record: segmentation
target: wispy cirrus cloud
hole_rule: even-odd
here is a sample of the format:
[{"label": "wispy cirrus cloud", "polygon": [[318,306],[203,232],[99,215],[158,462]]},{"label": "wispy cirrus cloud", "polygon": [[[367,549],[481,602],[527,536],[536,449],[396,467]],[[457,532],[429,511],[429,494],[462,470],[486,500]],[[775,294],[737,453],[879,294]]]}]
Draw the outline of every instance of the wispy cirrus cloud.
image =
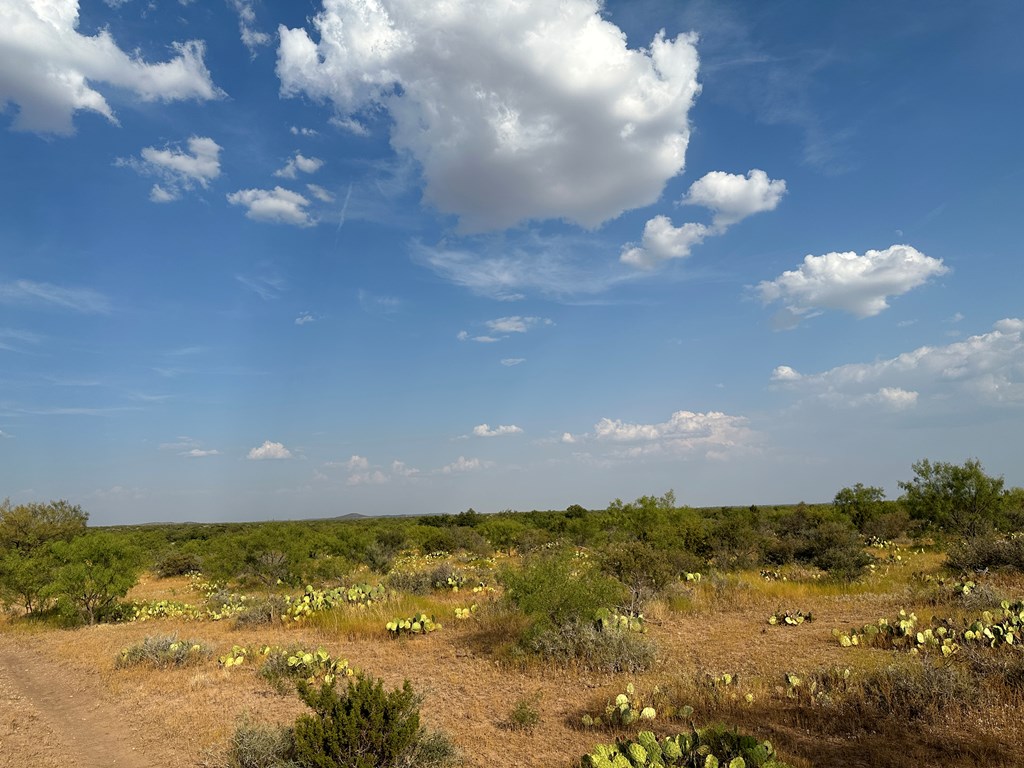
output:
[{"label": "wispy cirrus cloud", "polygon": [[32,307],[65,309],[85,314],[106,314],[111,312],[111,304],[106,296],[92,289],[76,287],[66,287],[43,282],[37,282],[23,279],[10,282],[0,282],[0,304],[26,305]]}]

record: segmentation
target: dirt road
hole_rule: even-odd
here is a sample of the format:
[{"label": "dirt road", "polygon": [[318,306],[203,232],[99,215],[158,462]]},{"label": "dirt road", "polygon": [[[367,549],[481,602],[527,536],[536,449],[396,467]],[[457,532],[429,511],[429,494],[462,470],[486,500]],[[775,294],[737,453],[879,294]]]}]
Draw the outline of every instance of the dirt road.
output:
[{"label": "dirt road", "polygon": [[109,699],[98,676],[64,675],[60,662],[47,663],[40,656],[16,647],[11,638],[0,636],[0,768],[150,768],[151,764],[131,743],[131,733],[125,726],[126,718]]}]

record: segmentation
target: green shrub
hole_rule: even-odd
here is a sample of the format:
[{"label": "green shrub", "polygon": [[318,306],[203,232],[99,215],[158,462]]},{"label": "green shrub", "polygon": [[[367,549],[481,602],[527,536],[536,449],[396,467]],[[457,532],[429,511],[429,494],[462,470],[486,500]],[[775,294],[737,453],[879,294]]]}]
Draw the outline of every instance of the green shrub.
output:
[{"label": "green shrub", "polygon": [[530,618],[537,633],[572,623],[592,621],[599,610],[620,605],[625,591],[619,582],[598,572],[594,566],[586,560],[563,555],[544,555],[527,561],[521,570],[507,570],[502,575],[506,599]]},{"label": "green shrub", "polygon": [[450,763],[454,752],[443,737],[427,735],[420,726],[419,713],[420,698],[414,693],[407,680],[401,689],[386,692],[381,681],[361,675],[349,680],[346,691],[340,695],[332,684],[314,688],[303,682],[299,682],[299,695],[314,713],[298,717],[294,729],[294,759],[307,768],[404,768],[408,766],[438,766]]},{"label": "green shrub", "polygon": [[116,663],[117,668],[123,668],[145,664],[157,667],[178,667],[199,664],[209,658],[212,652],[200,641],[189,639],[178,639],[176,635],[146,637],[141,643],[122,649]]},{"label": "green shrub", "polygon": [[173,550],[164,553],[158,558],[152,569],[159,578],[167,578],[201,571],[201,562],[198,556],[193,553]]}]

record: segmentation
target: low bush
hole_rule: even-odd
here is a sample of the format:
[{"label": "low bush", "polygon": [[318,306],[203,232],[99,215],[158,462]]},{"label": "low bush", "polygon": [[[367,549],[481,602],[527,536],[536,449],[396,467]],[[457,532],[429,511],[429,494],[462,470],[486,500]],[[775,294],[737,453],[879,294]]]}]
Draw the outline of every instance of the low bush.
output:
[{"label": "low bush", "polygon": [[192,665],[201,663],[210,657],[211,651],[200,641],[189,639],[178,639],[176,635],[146,637],[141,643],[122,649],[116,663],[117,668],[122,668],[146,664],[157,667],[178,667]]},{"label": "low bush", "polygon": [[943,713],[961,712],[980,695],[979,683],[964,666],[953,664],[935,664],[923,659],[905,664],[895,665],[869,672],[859,680],[844,701],[844,708],[858,720],[891,717],[904,721],[934,722]]},{"label": "low bush", "polygon": [[168,578],[201,571],[201,562],[198,556],[192,553],[173,550],[164,553],[158,558],[152,569],[159,578]]},{"label": "low bush", "polygon": [[979,571],[1004,568],[1024,573],[1024,535],[1017,534],[1005,537],[989,534],[967,539],[949,549],[947,566],[957,571]]},{"label": "low bush", "polygon": [[225,768],[301,768],[291,758],[293,747],[292,729],[284,727],[251,724],[246,718],[237,726],[232,738]]},{"label": "low bush", "polygon": [[386,692],[381,681],[360,675],[349,680],[346,691],[340,695],[332,684],[314,688],[303,682],[299,682],[299,695],[313,713],[297,718],[294,729],[294,760],[308,768],[405,768],[409,766],[430,768],[451,764],[455,751],[443,736],[427,734],[420,726],[419,713],[420,698],[414,693],[408,681],[399,689]]},{"label": "low bush", "polygon": [[655,660],[655,647],[653,641],[642,634],[625,629],[599,630],[593,622],[581,622],[575,621],[529,633],[519,644],[527,651],[544,659],[593,671],[638,673],[651,668]]},{"label": "low bush", "polygon": [[268,595],[246,602],[241,610],[235,614],[235,627],[239,628],[266,625],[279,623],[283,614],[288,610],[288,604],[284,597],[276,595]]}]

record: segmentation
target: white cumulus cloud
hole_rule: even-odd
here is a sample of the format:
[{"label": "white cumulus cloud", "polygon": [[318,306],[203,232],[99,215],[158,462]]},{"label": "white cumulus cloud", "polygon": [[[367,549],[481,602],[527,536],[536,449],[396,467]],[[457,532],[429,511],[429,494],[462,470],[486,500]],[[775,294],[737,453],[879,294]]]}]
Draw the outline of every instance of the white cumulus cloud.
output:
[{"label": "white cumulus cloud", "polygon": [[628,244],[623,249],[619,259],[624,263],[640,269],[651,270],[667,259],[684,258],[690,255],[691,248],[702,243],[707,236],[714,233],[707,226],[697,223],[688,223],[676,228],[667,216],[659,215],[646,222],[641,245]]},{"label": "white cumulus cloud", "polygon": [[889,307],[888,298],[906,293],[933,278],[949,271],[940,259],[929,257],[908,245],[894,245],[882,250],[868,250],[863,256],[853,252],[831,252],[821,256],[807,255],[799,268],[785,272],[774,280],[761,282],[757,288],[764,303],[780,302],[784,304],[783,312],[794,319],[826,309],[841,310],[862,318],[877,315]]},{"label": "white cumulus cloud", "polygon": [[308,158],[297,152],[290,158],[284,167],[274,172],[275,176],[283,178],[294,179],[297,177],[299,172],[310,174],[317,172],[323,165],[324,161],[318,158]]},{"label": "white cumulus cloud", "polygon": [[872,362],[847,364],[817,374],[802,374],[787,366],[777,366],[772,375],[773,382],[792,391],[809,395],[829,404],[841,406],[880,405],[897,410],[920,405],[924,399],[960,403],[962,407],[982,403],[993,405],[1024,403],[1024,319],[1008,318],[996,323],[991,331],[943,346],[923,346],[895,357]]},{"label": "white cumulus cloud", "polygon": [[381,485],[390,482],[390,477],[379,470],[356,472],[347,477],[346,484],[351,486],[362,485]]},{"label": "white cumulus cloud", "polygon": [[465,231],[502,229],[531,219],[564,219],[592,228],[626,210],[656,202],[668,180],[682,171],[689,137],[688,112],[700,88],[697,82],[698,58],[693,34],[669,38],[660,32],[645,49],[628,48],[623,31],[602,16],[598,1],[495,0],[484,5],[472,0],[453,0],[441,6],[412,0],[323,0],[323,10],[312,19],[314,34],[281,26],[277,68],[282,94],[331,102],[342,123],[384,108],[392,119],[391,144],[408,153],[420,164],[425,181],[424,202],[458,217]]},{"label": "white cumulus cloud", "polygon": [[358,455],[352,455],[345,464],[346,468],[351,471],[356,470],[365,470],[369,468],[369,460],[365,457]]},{"label": "white cumulus cloud", "polygon": [[746,176],[718,171],[710,172],[693,183],[681,201],[685,204],[703,206],[714,212],[712,226],[692,222],[676,227],[668,216],[658,215],[646,222],[640,244],[628,243],[621,249],[620,261],[638,269],[652,270],[668,259],[688,258],[693,247],[702,244],[707,237],[723,235],[730,226],[755,213],[776,209],[786,190],[786,181],[769,179],[766,173],[759,169],[751,169]]},{"label": "white cumulus cloud", "polygon": [[274,442],[267,440],[260,446],[252,448],[246,457],[251,460],[286,459],[293,458],[291,453],[281,442]]},{"label": "white cumulus cloud", "polygon": [[786,191],[786,181],[769,179],[763,170],[751,169],[746,176],[718,171],[710,172],[693,183],[681,202],[702,206],[714,211],[713,223],[716,228],[722,230],[758,212],[775,210]]},{"label": "white cumulus cloud", "polygon": [[444,466],[440,471],[444,474],[461,473],[474,471],[493,466],[493,462],[487,461],[483,461],[478,458],[472,458],[468,459],[461,455],[452,463]]},{"label": "white cumulus cloud", "polygon": [[473,429],[473,434],[478,437],[493,437],[520,433],[524,430],[515,425],[500,425],[492,429],[487,423],[476,425]]},{"label": "white cumulus cloud", "polygon": [[311,203],[306,197],[277,185],[273,190],[255,189],[240,190],[227,195],[227,199],[230,204],[243,206],[247,209],[246,216],[252,220],[296,225],[302,227],[310,227],[316,223],[305,208]]},{"label": "white cumulus cloud", "polygon": [[148,64],[136,52],[128,53],[119,48],[108,30],[103,29],[93,36],[78,34],[79,0],[5,0],[0,6],[0,106],[12,102],[19,107],[13,122],[14,129],[66,135],[73,133],[73,116],[76,111],[87,110],[100,114],[112,123],[117,123],[113,110],[97,87],[102,84],[131,91],[144,101],[170,101],[194,98],[204,100],[220,98],[223,94],[213,83],[203,60],[205,46],[200,40],[172,44],[177,56],[162,63]]},{"label": "white cumulus cloud", "polygon": [[[653,424],[632,423],[617,419],[603,418],[595,425],[592,439],[599,443],[622,444],[626,446],[619,454],[628,458],[665,452],[678,453],[688,453],[704,451],[706,456],[720,458],[732,451],[742,451],[751,448],[756,439],[755,433],[747,426],[747,418],[713,411],[704,413],[681,410],[673,413],[667,421]],[[570,443],[580,439],[569,434],[570,440],[566,440],[564,434],[561,441]]]},{"label": "white cumulus cloud", "polygon": [[187,150],[169,146],[163,148],[147,147],[142,150],[140,158],[118,159],[117,164],[132,168],[142,174],[159,177],[161,181],[153,186],[149,198],[154,202],[169,202],[180,198],[181,192],[191,190],[198,186],[206,189],[210,181],[219,177],[221,172],[219,158],[221,148],[212,138],[193,136],[187,140]]}]

